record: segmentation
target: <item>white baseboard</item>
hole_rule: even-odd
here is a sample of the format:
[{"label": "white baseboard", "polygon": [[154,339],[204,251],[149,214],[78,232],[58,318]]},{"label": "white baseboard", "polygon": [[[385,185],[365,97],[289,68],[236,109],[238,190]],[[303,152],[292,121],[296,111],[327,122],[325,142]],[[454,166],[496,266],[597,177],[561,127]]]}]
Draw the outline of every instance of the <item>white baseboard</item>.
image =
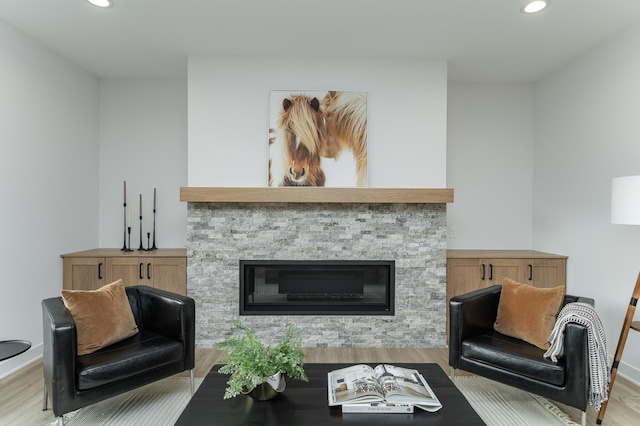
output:
[{"label": "white baseboard", "polygon": [[640,386],[640,369],[632,366],[621,361],[619,365],[618,371],[618,375],[628,380],[638,386]]},{"label": "white baseboard", "polygon": [[29,349],[29,350],[22,354],[4,361],[0,362],[0,380],[14,373],[28,365],[42,358],[43,350],[43,344],[38,345]]}]

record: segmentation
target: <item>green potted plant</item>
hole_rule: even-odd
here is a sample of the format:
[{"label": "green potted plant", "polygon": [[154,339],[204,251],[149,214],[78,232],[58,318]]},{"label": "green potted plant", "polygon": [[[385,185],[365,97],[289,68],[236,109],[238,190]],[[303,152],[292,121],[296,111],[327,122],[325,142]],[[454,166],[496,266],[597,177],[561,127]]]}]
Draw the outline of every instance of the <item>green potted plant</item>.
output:
[{"label": "green potted plant", "polygon": [[226,364],[217,371],[223,374],[231,374],[225,390],[224,399],[232,398],[242,393],[247,394],[257,400],[269,399],[283,391],[288,380],[294,379],[308,380],[303,368],[305,356],[301,346],[301,339],[299,335],[294,333],[294,327],[290,324],[287,328],[284,339],[274,346],[264,344],[258,338],[255,330],[235,320],[234,325],[243,332],[231,337],[226,341],[219,344],[217,348],[226,352],[228,356],[221,361]]}]

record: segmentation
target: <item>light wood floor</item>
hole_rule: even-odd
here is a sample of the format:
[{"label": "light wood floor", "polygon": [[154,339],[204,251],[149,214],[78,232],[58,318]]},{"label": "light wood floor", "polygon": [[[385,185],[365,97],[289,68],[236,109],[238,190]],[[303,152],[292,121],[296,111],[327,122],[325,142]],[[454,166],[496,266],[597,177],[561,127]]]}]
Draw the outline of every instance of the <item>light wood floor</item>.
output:
[{"label": "light wood floor", "polygon": [[[35,362],[12,375],[0,380],[0,425],[32,426],[43,426],[55,420],[52,411],[42,411],[43,378],[42,377],[42,362]],[[307,363],[335,362],[342,363],[365,363],[374,364],[382,362],[438,363],[448,375],[448,350],[440,348],[434,349],[422,349],[406,348],[398,349],[328,348],[311,348],[305,350]],[[640,388],[619,376],[617,377],[603,424],[607,426],[640,424]],[[223,354],[214,349],[196,349],[195,377],[205,377],[212,367],[222,359]],[[576,409],[558,404],[576,423],[580,422],[580,412]],[[589,406],[587,414],[588,424],[595,424],[597,415],[593,408]]]}]

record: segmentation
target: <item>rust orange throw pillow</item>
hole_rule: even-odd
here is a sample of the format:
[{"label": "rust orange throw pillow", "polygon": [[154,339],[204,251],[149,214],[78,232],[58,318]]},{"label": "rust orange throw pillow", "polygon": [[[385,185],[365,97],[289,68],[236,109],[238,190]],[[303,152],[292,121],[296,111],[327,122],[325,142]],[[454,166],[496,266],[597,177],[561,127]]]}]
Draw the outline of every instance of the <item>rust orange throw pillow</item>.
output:
[{"label": "rust orange throw pillow", "polygon": [[76,326],[78,355],[85,355],[96,351],[101,348],[135,335],[138,331],[129,302],[127,298],[123,281],[121,279],[113,283],[108,284],[96,290],[91,291],[85,290],[62,290],[61,295],[66,308],[70,311]]},{"label": "rust orange throw pillow", "polygon": [[552,288],[537,288],[529,285],[518,283],[506,277],[503,282],[494,329],[500,333],[526,341],[542,349],[548,349],[550,345],[548,339],[554,326],[564,298],[565,285]]}]

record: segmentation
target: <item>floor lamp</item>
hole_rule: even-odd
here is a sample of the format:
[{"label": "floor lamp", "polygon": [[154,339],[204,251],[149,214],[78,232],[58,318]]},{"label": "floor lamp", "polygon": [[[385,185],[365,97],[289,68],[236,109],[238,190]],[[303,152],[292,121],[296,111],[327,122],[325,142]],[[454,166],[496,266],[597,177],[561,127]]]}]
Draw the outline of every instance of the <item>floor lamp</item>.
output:
[{"label": "floor lamp", "polygon": [[[640,176],[628,176],[622,177],[614,178],[612,182],[611,222],[617,224],[640,225]],[[622,327],[611,369],[611,375],[608,392],[610,398],[612,389],[629,331],[631,330],[640,331],[640,321],[633,321],[634,316],[637,303],[640,296],[640,273],[631,297]],[[608,400],[602,404],[597,417],[597,424],[601,424],[608,404]]]}]

